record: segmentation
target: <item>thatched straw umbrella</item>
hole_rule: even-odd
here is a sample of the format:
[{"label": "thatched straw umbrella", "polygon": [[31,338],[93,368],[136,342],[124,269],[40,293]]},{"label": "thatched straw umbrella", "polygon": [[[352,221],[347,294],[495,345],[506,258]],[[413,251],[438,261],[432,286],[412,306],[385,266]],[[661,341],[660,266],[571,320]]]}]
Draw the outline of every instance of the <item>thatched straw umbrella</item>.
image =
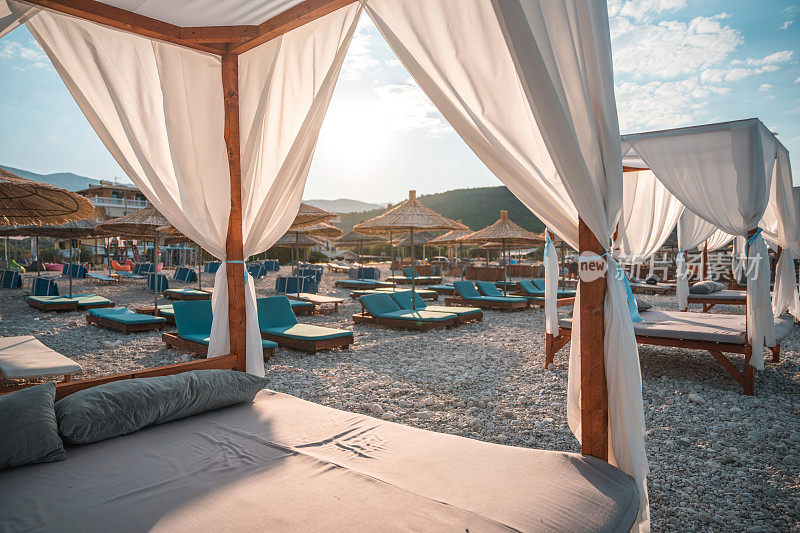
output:
[{"label": "thatched straw umbrella", "polygon": [[338,214],[318,208],[309,204],[301,203],[297,214],[292,224],[290,229],[296,229],[304,227],[311,226],[322,223],[327,222],[336,218]]},{"label": "thatched straw umbrella", "polygon": [[347,235],[342,236],[335,241],[336,246],[350,247],[355,246],[359,257],[359,262],[361,262],[361,246],[366,245],[377,244],[385,241],[383,238],[375,235],[367,235],[358,233],[354,231],[350,231]]},{"label": "thatched straw umbrella", "polygon": [[159,228],[169,224],[168,220],[162,215],[158,211],[154,206],[151,205],[143,209],[135,211],[122,217],[101,222],[96,226],[109,234],[145,240],[150,240],[154,243],[153,258],[154,292],[154,314],[158,317],[158,274],[157,267],[159,256]]},{"label": "thatched straw umbrella", "polygon": [[37,182],[20,177],[10,172],[0,168],[0,224],[60,224],[88,218],[94,213],[94,208],[89,200],[73,192],[57,188],[51,185]]},{"label": "thatched straw umbrella", "polygon": [[507,210],[501,210],[499,220],[493,224],[483,229],[460,238],[459,241],[466,243],[477,244],[486,244],[497,243],[501,244],[503,258],[504,288],[504,294],[507,294],[507,269],[506,250],[507,246],[522,246],[543,242],[541,236],[529,231],[510,221]]},{"label": "thatched straw umbrella", "polygon": [[[424,206],[416,197],[416,191],[410,190],[408,200],[378,216],[354,226],[354,231],[365,234],[382,234],[389,231],[409,232],[410,236],[412,268],[412,292],[415,292],[415,271],[416,263],[414,249],[414,230],[433,231],[467,230],[466,226],[443,216]],[[412,309],[415,309],[414,298],[412,298]]]},{"label": "thatched straw umbrella", "polygon": [[[458,239],[474,233],[468,229],[466,230],[453,230],[437,237],[428,242],[429,245],[446,246],[452,246],[457,245],[459,248],[459,253],[460,259],[463,259],[463,242]],[[462,267],[462,273],[461,278],[464,279],[464,270]],[[461,219],[456,222],[462,223]]]}]

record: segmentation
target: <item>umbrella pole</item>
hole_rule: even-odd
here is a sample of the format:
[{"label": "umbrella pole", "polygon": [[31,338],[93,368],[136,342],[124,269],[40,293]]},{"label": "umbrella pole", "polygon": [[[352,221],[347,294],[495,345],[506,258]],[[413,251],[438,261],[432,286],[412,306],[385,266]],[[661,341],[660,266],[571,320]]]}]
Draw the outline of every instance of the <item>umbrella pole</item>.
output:
[{"label": "umbrella pole", "polygon": [[[464,262],[463,243],[459,242],[460,255],[461,261],[462,263]],[[461,263],[461,280],[464,281],[465,264],[462,264]]]},{"label": "umbrella pole", "polygon": [[[391,277],[394,278],[394,263],[393,265],[394,259],[393,250],[392,233],[390,229],[389,233],[390,255],[390,265]],[[392,286],[393,292],[396,290],[396,286],[394,282],[393,282]]]},{"label": "umbrella pole", "polygon": [[296,276],[297,282],[296,286],[297,290],[297,296],[299,299],[300,291],[300,286],[299,265],[300,261],[299,248],[299,232],[295,232],[296,238]]},{"label": "umbrella pole", "polygon": [[69,297],[71,300],[72,296],[73,286],[72,288],[73,282],[72,268],[73,262],[72,241],[73,240],[69,239],[69,248],[70,246],[69,255]]},{"label": "umbrella pole", "polygon": [[154,287],[154,316],[159,316],[158,311],[158,298],[159,278],[159,274],[157,270],[157,266],[159,253],[158,236],[158,232],[156,231],[154,239],[153,263]]},{"label": "umbrella pole", "polygon": [[36,247],[36,252],[37,274],[37,278],[40,277],[41,269],[41,256],[39,248],[39,240],[38,236],[35,237]]},{"label": "umbrella pole", "polygon": [[9,256],[9,239],[7,235],[5,238],[5,266],[6,268],[10,267]]},{"label": "umbrella pole", "polygon": [[411,285],[412,293],[412,311],[415,310],[415,280],[416,276],[415,267],[416,266],[415,259],[414,241],[413,226],[410,230],[411,257],[411,273],[412,281]]},{"label": "umbrella pole", "polygon": [[502,246],[503,262],[504,268],[503,272],[504,276],[503,283],[503,288],[504,296],[507,296],[507,264],[508,262],[506,258],[506,254],[505,239],[502,239]]}]

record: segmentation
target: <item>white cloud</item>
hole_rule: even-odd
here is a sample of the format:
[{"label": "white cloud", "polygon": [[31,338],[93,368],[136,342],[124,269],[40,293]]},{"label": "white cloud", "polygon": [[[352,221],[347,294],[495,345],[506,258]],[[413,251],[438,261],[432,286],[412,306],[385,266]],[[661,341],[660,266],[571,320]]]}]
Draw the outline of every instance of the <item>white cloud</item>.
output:
[{"label": "white cloud", "polygon": [[669,11],[674,11],[682,8],[687,5],[687,0],[629,0],[625,2],[621,0],[609,0],[608,5],[609,15],[630,17],[638,21],[649,19],[653,15]]},{"label": "white cloud", "polygon": [[7,41],[5,42],[0,42],[0,60],[10,60],[16,63],[13,68],[20,70],[27,70],[33,68],[53,68],[48,58],[35,42],[32,42],[31,46],[27,46],[15,41]]},{"label": "white cloud", "polygon": [[786,31],[790,25],[794,23],[794,20],[786,20],[778,26],[778,29],[782,31]]},{"label": "white cloud", "polygon": [[366,73],[378,67],[380,63],[372,54],[372,41],[373,37],[366,29],[365,24],[359,23],[350,45],[348,52],[342,67],[340,78],[346,81],[353,81],[362,79]]},{"label": "white cloud", "polygon": [[710,96],[727,94],[730,89],[713,85],[703,85],[693,78],[679,81],[661,81],[655,80],[641,84],[634,82],[622,83],[615,88],[621,130],[626,133],[656,128],[667,128],[684,126],[698,122],[706,115],[707,100]]},{"label": "white cloud", "polygon": [[761,84],[758,88],[758,91],[762,92],[766,92],[771,90],[774,86],[770,84],[766,83],[765,84]]},{"label": "white cloud", "polygon": [[385,125],[391,129],[409,131],[415,130],[434,135],[439,135],[452,129],[443,118],[435,107],[411,78],[402,83],[389,84],[378,87],[374,89],[378,99],[377,111]]},{"label": "white cloud", "polygon": [[662,21],[655,24],[634,24],[630,18],[618,16],[611,19],[612,42],[614,58],[614,68],[617,73],[630,74],[637,79],[655,78],[660,79],[672,78],[710,68],[723,62],[744,42],[742,34],[738,31],[719,22],[728,16],[724,13],[710,17],[696,17],[688,23],[673,21]]},{"label": "white cloud", "polygon": [[761,66],[768,65],[773,65],[787,62],[791,60],[793,56],[793,51],[787,50],[783,50],[766,56],[760,59],[748,58],[744,61],[740,60],[735,60],[731,61],[731,64],[736,65]]},{"label": "white cloud", "polygon": [[800,77],[799,77],[793,82],[796,83],[800,83]]}]

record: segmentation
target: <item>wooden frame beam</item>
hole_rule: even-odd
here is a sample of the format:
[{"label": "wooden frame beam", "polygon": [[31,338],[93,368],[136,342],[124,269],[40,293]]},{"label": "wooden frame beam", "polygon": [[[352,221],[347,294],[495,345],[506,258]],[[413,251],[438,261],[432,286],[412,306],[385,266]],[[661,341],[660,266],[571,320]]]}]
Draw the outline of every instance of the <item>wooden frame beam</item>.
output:
[{"label": "wooden frame beam", "polygon": [[[581,434],[582,454],[593,456],[608,461],[608,392],[605,369],[604,346],[604,307],[606,288],[606,280],[604,275],[593,282],[579,281],[581,376]],[[606,251],[582,219],[579,219],[579,252],[592,252],[602,256]]]},{"label": "wooden frame beam", "polygon": [[222,55],[222,82],[224,102],[224,136],[229,164],[230,184],[230,209],[226,242],[226,272],[228,287],[228,300],[230,347],[231,353],[237,356],[238,360],[237,368],[242,371],[246,371],[246,326],[244,257],[243,252],[242,203],[238,78],[238,54],[228,54]]}]

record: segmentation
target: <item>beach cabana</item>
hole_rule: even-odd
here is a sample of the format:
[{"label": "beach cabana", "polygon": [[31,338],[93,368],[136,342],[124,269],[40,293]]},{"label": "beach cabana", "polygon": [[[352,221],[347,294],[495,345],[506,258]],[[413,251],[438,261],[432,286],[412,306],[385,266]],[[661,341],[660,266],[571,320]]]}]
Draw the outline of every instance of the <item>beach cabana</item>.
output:
[{"label": "beach cabana", "polygon": [[[119,380],[204,368],[234,368],[263,376],[264,368],[253,284],[244,273],[244,259],[267,249],[288,230],[297,213],[316,140],[346,52],[362,13],[369,16],[417,83],[469,147],[527,207],[573,247],[615,272],[609,244],[621,209],[622,171],[607,8],[604,2],[396,0],[229,0],[212,3],[30,0],[0,12],[4,30],[23,21],[45,51],[91,125],[130,179],[175,227],[222,261],[216,275],[208,361],[117,376]],[[163,481],[164,466],[182,464],[162,446],[197,433],[191,424],[219,427],[234,417],[257,438],[221,433],[248,455],[271,438],[280,448],[295,449],[295,443],[324,442],[342,428],[344,414],[275,393],[262,393],[254,403],[106,441],[51,467],[57,475],[32,477],[24,467],[0,473],[0,482],[16,488],[0,505],[12,521],[34,505],[53,528],[63,528],[76,509],[98,529],[147,523],[174,524],[176,501],[192,502],[195,525],[218,524],[220,514],[267,529],[296,526],[312,529],[381,529],[388,523],[399,529],[490,529],[502,524],[524,531],[548,522],[565,531],[648,528],[643,408],[637,351],[623,285],[610,275],[580,282],[569,376],[567,411],[570,427],[581,442],[582,456],[496,446],[346,416],[349,430],[383,431],[385,448],[399,451],[390,459],[339,458],[337,465],[358,471],[372,460],[372,482],[348,476],[348,493],[364,494],[353,513],[327,496],[292,504],[312,473],[285,453],[259,468],[261,473],[295,465],[299,470],[276,485],[242,464],[226,480],[238,480],[236,495],[253,494],[252,506],[186,475],[182,494],[131,504],[127,497],[138,489],[110,482],[113,492],[91,490],[96,480],[72,487],[83,501],[68,501],[60,490],[72,467],[88,473],[94,453],[114,458],[116,475],[126,480],[134,468],[143,487]],[[57,398],[98,383],[90,381],[58,386]],[[486,466],[481,476],[464,475],[464,458]],[[216,495],[211,505],[197,499],[200,485]],[[423,524],[403,509],[417,509],[432,520]],[[436,469],[394,468],[424,462],[436,463]],[[402,501],[385,489],[398,486],[408,488]],[[171,448],[174,454],[194,449],[193,443]],[[274,505],[266,511],[262,495],[271,494]],[[363,513],[363,501],[369,501],[372,513]],[[206,448],[199,457],[215,455]]]}]

